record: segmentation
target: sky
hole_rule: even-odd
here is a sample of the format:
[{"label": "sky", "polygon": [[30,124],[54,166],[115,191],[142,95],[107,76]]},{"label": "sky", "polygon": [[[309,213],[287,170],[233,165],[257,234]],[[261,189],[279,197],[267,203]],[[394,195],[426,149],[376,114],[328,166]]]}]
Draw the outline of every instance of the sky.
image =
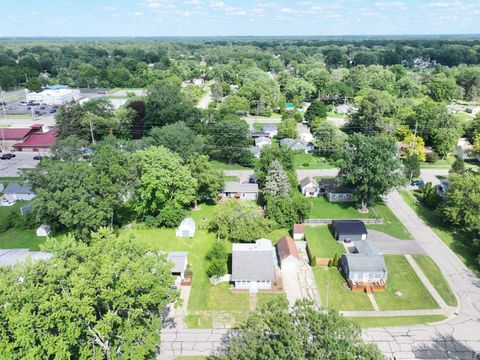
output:
[{"label": "sky", "polygon": [[397,1],[377,0],[372,1],[356,0],[313,0],[309,1],[289,0],[117,0],[1,0],[0,37],[34,36],[231,36],[340,35],[473,34],[480,34],[480,0],[439,0],[423,1],[401,0]]}]

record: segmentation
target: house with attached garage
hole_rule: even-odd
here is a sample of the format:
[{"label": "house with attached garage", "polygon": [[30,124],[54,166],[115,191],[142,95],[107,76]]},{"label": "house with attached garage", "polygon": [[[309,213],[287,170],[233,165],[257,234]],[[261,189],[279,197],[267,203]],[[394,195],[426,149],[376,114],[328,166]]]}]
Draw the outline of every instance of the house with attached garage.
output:
[{"label": "house with attached garage", "polygon": [[253,243],[237,243],[232,245],[232,274],[231,279],[234,284],[235,289],[243,290],[247,290],[251,293],[255,293],[261,290],[270,290],[272,287],[272,282],[275,277],[275,268],[277,265],[277,258],[275,250],[270,240],[266,239],[260,239]]},{"label": "house with attached garage", "polygon": [[280,262],[280,266],[282,271],[291,270],[299,270],[301,265],[301,260],[294,240],[290,236],[286,235],[279,240],[276,245],[278,258]]},{"label": "house with attached garage", "polygon": [[263,132],[264,132],[270,135],[268,136],[271,138],[275,137],[278,133],[278,126],[275,124],[267,124],[263,126]]},{"label": "house with attached garage", "polygon": [[307,197],[316,197],[319,195],[320,189],[319,184],[314,180],[310,177],[305,177],[307,178],[302,179],[299,184],[302,194]]},{"label": "house with attached garage", "polygon": [[227,181],[225,185],[224,189],[221,195],[224,198],[234,198],[244,200],[257,200],[259,191],[258,184],[254,183],[243,183]]},{"label": "house with attached garage", "polygon": [[354,253],[343,254],[341,260],[341,268],[348,281],[350,288],[358,290],[380,290],[384,289],[387,280],[388,272],[384,258],[380,253],[373,242],[366,240],[354,241],[355,249]]},{"label": "house with attached garage", "polygon": [[363,221],[357,220],[333,220],[332,223],[332,228],[333,234],[336,240],[346,242],[358,241],[363,240],[367,240],[368,233],[365,225]]}]

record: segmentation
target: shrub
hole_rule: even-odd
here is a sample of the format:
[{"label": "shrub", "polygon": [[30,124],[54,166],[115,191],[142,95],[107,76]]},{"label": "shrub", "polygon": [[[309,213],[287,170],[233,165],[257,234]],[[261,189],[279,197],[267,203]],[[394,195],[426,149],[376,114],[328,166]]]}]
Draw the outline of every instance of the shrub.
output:
[{"label": "shrub", "polygon": [[336,252],[332,260],[332,266],[337,267],[339,262],[338,254]]},{"label": "shrub", "polygon": [[224,260],[220,259],[215,259],[211,261],[207,270],[207,276],[210,277],[220,277],[226,274],[227,270],[226,262]]},{"label": "shrub", "polygon": [[316,256],[313,256],[311,260],[311,266],[314,267],[317,265],[317,261]]},{"label": "shrub", "polygon": [[227,251],[226,247],[225,242],[221,241],[216,241],[208,252],[206,256],[206,259],[210,261],[217,260],[221,260],[226,261],[227,255]]},{"label": "shrub", "polygon": [[426,161],[430,163],[432,163],[439,160],[439,155],[437,153],[433,152],[426,154]]},{"label": "shrub", "polygon": [[309,167],[310,165],[310,163],[308,162],[304,162],[303,165],[303,167]]},{"label": "shrub", "polygon": [[163,209],[161,209],[158,218],[158,223],[162,226],[173,228],[178,226],[185,216],[186,212],[184,208],[179,204],[173,201],[173,203],[169,203],[165,205]]}]

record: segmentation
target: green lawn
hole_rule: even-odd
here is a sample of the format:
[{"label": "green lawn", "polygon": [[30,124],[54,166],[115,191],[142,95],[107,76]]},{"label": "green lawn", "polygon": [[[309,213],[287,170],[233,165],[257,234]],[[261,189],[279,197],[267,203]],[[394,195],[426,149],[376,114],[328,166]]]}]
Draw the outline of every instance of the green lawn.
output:
[{"label": "green lawn", "polygon": [[313,267],[313,270],[317,285],[319,291],[323,306],[327,306],[327,301],[326,297],[328,284],[328,307],[341,311],[369,311],[374,310],[372,305],[366,293],[361,292],[352,292],[348,287],[345,280],[340,271],[335,268],[319,267]]},{"label": "green lawn", "polygon": [[436,161],[432,162],[421,162],[420,165],[421,168],[431,168],[450,169],[451,166],[455,159],[454,155],[449,155],[451,156],[448,156],[444,159],[440,159]]},{"label": "green lawn", "polygon": [[368,228],[384,232],[399,239],[411,239],[411,236],[405,227],[391,211],[385,203],[380,202],[370,209],[369,213],[365,214],[359,213],[354,203],[330,203],[325,197],[321,196],[310,200],[312,203],[312,207],[309,218],[330,219],[351,219],[356,218],[360,219],[365,218],[384,218],[384,224],[380,225],[367,225]]},{"label": "green lawn", "polygon": [[254,123],[253,126],[254,130],[261,131],[263,128],[265,124],[259,123]]},{"label": "green lawn", "polygon": [[424,255],[414,255],[413,257],[418,265],[442,298],[449,306],[457,306],[456,298],[449,285],[436,263],[428,256]]},{"label": "green lawn", "polygon": [[452,114],[452,118],[458,123],[462,124],[463,125],[471,121],[476,117],[466,112],[462,112],[464,111]]},{"label": "green lawn", "polygon": [[342,119],[348,119],[349,115],[347,114],[339,114],[333,111],[331,111],[327,113],[327,117],[337,118]]},{"label": "green lawn", "polygon": [[184,320],[188,328],[208,329],[213,327],[213,322],[211,317],[209,316],[197,315],[187,315]]},{"label": "green lawn", "polygon": [[335,164],[330,163],[326,158],[318,156],[311,154],[299,153],[294,154],[294,165],[295,169],[326,169],[335,168]]},{"label": "green lawn", "polygon": [[238,182],[239,180],[239,178],[235,176],[224,176],[224,181],[231,181]]},{"label": "green lawn", "polygon": [[440,238],[446,245],[450,247],[465,264],[468,268],[478,276],[480,276],[480,268],[475,253],[472,249],[468,240],[464,235],[442,221],[435,213],[424,206],[419,200],[421,195],[419,191],[417,191],[413,194],[406,190],[400,190],[399,192],[404,200],[417,214]]},{"label": "green lawn", "polygon": [[[420,280],[407,260],[403,255],[384,255],[388,271],[387,286],[385,291],[375,293],[374,296],[378,305],[381,310],[399,310],[422,309],[439,309],[438,305]],[[398,290],[404,295],[400,296],[395,294]]]},{"label": "green lawn", "polygon": [[363,328],[391,327],[394,326],[403,326],[419,324],[433,323],[441,321],[446,319],[447,317],[443,315],[425,315],[421,316],[406,316],[384,317],[350,317],[350,319],[356,322]]},{"label": "green lawn", "polygon": [[216,160],[210,160],[210,163],[214,169],[221,170],[251,170],[252,168],[247,167],[237,164],[229,164]]},{"label": "green lawn", "polygon": [[305,234],[308,244],[313,256],[315,256],[318,258],[333,258],[336,254],[339,256],[344,253],[345,253],[345,249],[342,244],[336,241],[332,235],[327,225],[313,227],[311,226],[305,226]]}]

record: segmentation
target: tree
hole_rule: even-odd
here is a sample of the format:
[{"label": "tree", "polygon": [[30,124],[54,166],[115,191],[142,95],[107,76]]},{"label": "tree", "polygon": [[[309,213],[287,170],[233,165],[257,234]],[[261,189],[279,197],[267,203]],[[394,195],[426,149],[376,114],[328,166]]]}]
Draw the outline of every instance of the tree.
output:
[{"label": "tree", "polygon": [[162,325],[160,314],[166,305],[176,299],[177,293],[171,290],[174,280],[171,274],[171,264],[166,262],[165,255],[155,255],[141,242],[129,237],[117,238],[110,229],[101,228],[86,242],[68,235],[60,240],[48,239],[43,249],[52,253],[53,257],[47,261],[28,262],[3,269],[0,275],[0,302],[5,305],[0,313],[1,329],[0,353],[13,354],[19,358],[40,358],[117,359],[131,358],[142,359],[155,357],[160,340],[160,329]]},{"label": "tree", "polygon": [[450,171],[449,169],[449,173],[454,174],[463,174],[465,171],[465,163],[462,157],[456,157],[454,162],[453,162]]},{"label": "tree", "polygon": [[311,209],[311,202],[306,197],[302,195],[296,190],[292,190],[290,196],[284,197],[267,197],[266,200],[267,214],[268,218],[274,221],[281,228],[292,228],[293,224],[302,223],[304,219],[308,217]]},{"label": "tree", "polygon": [[245,98],[236,94],[230,94],[224,101],[221,105],[221,107],[224,111],[229,112],[235,114],[247,114],[250,108],[249,101]]},{"label": "tree", "polygon": [[89,143],[84,139],[74,135],[61,139],[57,140],[53,146],[51,151],[55,159],[71,162],[79,161],[85,153],[85,150]]},{"label": "tree", "polygon": [[315,86],[317,94],[319,100],[326,92],[328,88],[330,81],[330,74],[327,69],[323,68],[316,68],[309,71],[304,75],[305,79],[310,82]]},{"label": "tree", "polygon": [[144,144],[152,146],[163,146],[176,153],[183,159],[186,161],[193,156],[201,153],[204,145],[202,138],[182,122],[177,122],[179,123],[169,124],[159,128],[154,128],[150,130],[148,137],[143,139]]},{"label": "tree", "polygon": [[317,118],[326,118],[328,112],[328,108],[326,104],[323,102],[319,100],[314,100],[308,108],[306,112],[305,113],[304,120],[309,124],[311,124],[314,119]]},{"label": "tree", "polygon": [[396,155],[396,145],[394,139],[387,137],[370,137],[359,134],[354,134],[349,137],[347,144],[342,154],[342,159],[340,163],[339,178],[341,185],[352,188],[354,200],[361,203],[362,211],[367,211],[367,205],[373,204],[378,197],[387,193],[394,187],[401,184],[403,181],[402,177],[399,173],[400,163]]},{"label": "tree", "polygon": [[297,121],[292,117],[288,117],[284,119],[282,119],[282,120],[278,126],[278,133],[277,135],[279,139],[288,138],[296,139],[298,136],[298,132],[296,127],[297,125]]},{"label": "tree", "polygon": [[223,173],[213,168],[209,161],[209,157],[205,155],[201,155],[190,158],[188,165],[193,178],[197,180],[196,200],[199,201],[205,200],[209,201],[216,202],[219,194],[223,190],[224,182]]},{"label": "tree", "polygon": [[363,343],[360,327],[351,320],[344,317],[334,310],[323,310],[311,301],[298,301],[290,312],[288,308],[287,299],[279,298],[266,304],[249,317],[245,324],[240,327],[239,331],[232,332],[228,348],[228,359],[248,360],[261,359],[279,359],[283,360],[292,359],[363,359],[378,360],[383,359],[383,355],[375,345]]},{"label": "tree", "polygon": [[452,101],[456,91],[456,84],[454,78],[448,78],[444,73],[440,73],[433,76],[428,86],[429,94],[434,101],[441,102]]},{"label": "tree", "polygon": [[302,100],[309,98],[316,90],[315,86],[311,83],[303,79],[298,78],[294,77],[289,77],[286,81],[283,89],[287,100],[292,100],[296,95]]},{"label": "tree", "polygon": [[212,246],[208,252],[205,258],[209,261],[209,265],[207,269],[207,277],[220,277],[226,274],[228,270],[227,271],[227,266],[228,254],[226,245],[224,241],[216,241]]},{"label": "tree", "polygon": [[339,153],[345,141],[345,135],[339,131],[337,127],[333,124],[324,120],[320,122],[321,123],[315,127],[314,134],[315,143],[319,150],[319,152],[325,155],[332,155],[334,156]]},{"label": "tree", "polygon": [[135,208],[140,217],[151,216],[157,218],[159,223],[162,224],[161,211],[168,205],[173,207],[175,203],[184,208],[194,202],[196,196],[197,182],[192,176],[187,166],[183,165],[181,159],[178,155],[163,147],[150,147],[139,153],[140,165],[140,171],[139,186],[136,196],[136,204]]},{"label": "tree", "polygon": [[236,242],[253,242],[257,239],[264,237],[272,229],[272,223],[260,215],[259,209],[256,205],[232,199],[217,207],[209,224],[209,230],[215,232],[220,239]]},{"label": "tree", "polygon": [[282,165],[283,169],[289,174],[289,179],[292,172],[294,179],[290,179],[291,183],[297,184],[296,176],[293,170],[294,168],[294,153],[289,149],[283,147],[271,146],[262,147],[259,160],[255,163],[255,174],[257,178],[260,183],[264,183],[264,182],[272,163],[275,161],[279,161]]},{"label": "tree", "polygon": [[410,132],[410,133],[405,136],[402,141],[402,145],[403,144],[408,147],[407,148],[407,156],[414,154],[418,156],[418,160],[423,161],[427,160],[426,159],[425,148],[425,144],[423,138],[420,136],[414,136],[414,134]]},{"label": "tree", "polygon": [[59,139],[68,137],[73,135],[82,138],[87,139],[89,134],[81,123],[86,113],[84,109],[79,103],[73,102],[68,102],[60,107],[57,112],[55,116],[55,122],[58,129],[56,135]]},{"label": "tree", "polygon": [[31,78],[27,81],[26,85],[27,89],[31,92],[41,92],[42,90],[42,85],[38,78]]},{"label": "tree", "polygon": [[406,179],[411,180],[420,176],[420,163],[419,156],[415,154],[412,154],[407,156],[404,161],[404,172]]},{"label": "tree", "polygon": [[453,151],[457,142],[459,135],[458,129],[445,127],[441,127],[443,128],[438,128],[433,130],[433,139],[432,139],[435,151],[437,152],[440,157],[445,158],[449,153]]},{"label": "tree", "polygon": [[290,190],[290,186],[289,179],[282,165],[278,160],[274,160],[271,164],[268,171],[264,184],[262,191],[264,196],[275,197],[285,197],[289,195]]}]

